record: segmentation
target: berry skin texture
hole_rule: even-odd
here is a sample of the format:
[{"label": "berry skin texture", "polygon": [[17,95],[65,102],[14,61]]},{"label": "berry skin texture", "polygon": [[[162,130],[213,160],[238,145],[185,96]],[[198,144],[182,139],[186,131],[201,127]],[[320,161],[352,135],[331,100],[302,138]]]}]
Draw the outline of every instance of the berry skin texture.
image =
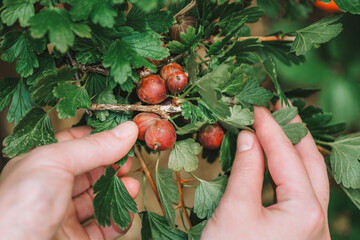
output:
[{"label": "berry skin texture", "polygon": [[157,104],[163,101],[167,98],[166,88],[166,84],[164,80],[157,75],[149,75],[145,77],[140,80],[137,90],[137,95],[141,101],[151,104]]},{"label": "berry skin texture", "polygon": [[163,66],[160,72],[161,77],[166,81],[167,81],[171,74],[178,71],[183,72],[183,69],[179,64],[175,63],[171,63],[167,65]]},{"label": "berry skin texture", "polygon": [[225,134],[225,132],[221,126],[217,123],[213,124],[209,124],[202,127],[198,134],[199,140],[202,146],[203,146],[208,149],[217,149],[220,147]]},{"label": "berry skin texture", "polygon": [[321,0],[316,0],[318,1],[315,1],[314,6],[316,6],[318,8],[328,12],[342,12],[333,0],[329,3],[327,4],[323,2],[319,1]]},{"label": "berry skin texture", "polygon": [[145,140],[145,133],[149,126],[162,119],[158,115],[151,113],[140,113],[135,116],[133,120],[137,125],[139,130],[138,137],[139,140]]},{"label": "berry skin texture", "polygon": [[175,24],[171,29],[170,27],[170,34],[172,39],[177,41],[181,42],[180,33],[182,32],[186,32],[187,30],[190,26],[195,27],[196,25],[196,18],[193,17],[189,15],[185,15],[187,16],[181,16],[179,20],[180,22]]},{"label": "berry skin texture", "polygon": [[185,88],[188,82],[188,78],[186,74],[183,72],[175,72],[171,74],[167,81],[167,85],[168,89],[171,93],[178,93],[182,92]]},{"label": "berry skin texture", "polygon": [[172,147],[176,141],[176,133],[175,129],[171,123],[166,120],[160,120],[150,126],[146,131],[145,136],[145,141],[148,147],[154,150],[159,151],[163,151],[168,149]]}]

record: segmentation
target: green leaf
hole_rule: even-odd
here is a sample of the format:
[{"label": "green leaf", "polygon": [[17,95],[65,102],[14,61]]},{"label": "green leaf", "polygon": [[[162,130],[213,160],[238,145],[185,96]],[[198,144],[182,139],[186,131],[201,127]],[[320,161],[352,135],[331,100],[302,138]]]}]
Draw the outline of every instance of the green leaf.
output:
[{"label": "green leaf", "polygon": [[220,151],[220,160],[222,169],[225,173],[231,170],[235,156],[236,151],[237,135],[229,131],[227,131],[222,141]]},{"label": "green leaf", "polygon": [[177,229],[171,229],[171,228],[168,224],[168,223],[164,217],[152,212],[148,212],[147,211],[139,213],[142,221],[141,236],[141,240],[183,240],[187,239],[187,234]]},{"label": "green leaf", "polygon": [[[248,78],[246,74],[244,73],[240,73],[237,75],[238,70],[236,70],[232,73],[231,77],[231,81],[229,81],[229,82],[222,91],[224,93],[231,96],[234,95],[238,94],[241,90],[243,85],[247,80]],[[242,70],[240,67],[239,68],[239,70]]]},{"label": "green leaf", "polygon": [[189,102],[185,102],[180,106],[182,111],[181,113],[185,120],[191,119],[191,123],[196,123],[199,121],[204,121],[208,120],[206,116],[201,109],[197,106],[196,106]]},{"label": "green leaf", "polygon": [[200,219],[206,218],[210,218],[217,206],[226,188],[227,182],[227,176],[221,176],[211,181],[200,180],[200,183],[196,189],[195,194],[194,211]]},{"label": "green leaf", "polygon": [[360,189],[356,189],[346,188],[342,186],[341,187],[346,194],[359,210],[360,210]]},{"label": "green leaf", "polygon": [[281,126],[283,130],[286,135],[290,140],[292,144],[295,144],[300,142],[302,138],[306,136],[308,132],[307,128],[305,123],[292,123],[288,124]]},{"label": "green leaf", "polygon": [[110,112],[109,116],[107,117],[105,121],[101,121],[98,119],[94,119],[90,117],[87,116],[86,119],[87,125],[93,128],[95,129],[90,133],[93,134],[104,131],[109,130],[126,121],[132,120],[131,119],[131,113],[122,112],[118,112],[114,113],[115,112]]},{"label": "green leaf", "polygon": [[201,152],[201,148],[200,144],[194,141],[194,139],[189,138],[189,139],[178,141],[174,144],[174,147],[171,152],[169,158],[168,167],[173,170],[175,171],[179,171],[183,168],[185,169],[183,170],[190,172],[196,170],[198,166],[198,159],[197,155]]},{"label": "green leaf", "polygon": [[36,52],[41,52],[45,49],[46,45],[44,39],[36,40],[32,39],[27,31],[22,32],[20,31],[10,31],[4,35],[3,39],[1,43],[1,60],[11,63],[17,60],[16,65],[16,72],[20,74],[23,77],[27,77],[33,73],[33,69],[39,67],[39,63],[37,57]]},{"label": "green leaf", "polygon": [[199,28],[197,33],[196,34],[196,29],[194,27],[190,26],[186,31],[187,32],[180,32],[180,35],[181,43],[177,41],[171,41],[168,43],[168,47],[171,53],[183,53],[186,51],[191,50],[196,48],[203,34],[203,28],[201,25]]},{"label": "green leaf", "polygon": [[19,81],[19,79],[17,78],[3,78],[1,82],[0,80],[0,111],[3,111],[9,104],[17,88]]},{"label": "green leaf", "polygon": [[273,94],[264,88],[260,87],[256,80],[252,79],[248,79],[243,85],[243,87],[240,92],[240,93],[235,96],[236,100],[237,100],[241,103],[243,103],[246,105],[252,104],[257,105],[267,105],[268,101],[273,97]]},{"label": "green leaf", "polygon": [[204,221],[192,227],[188,232],[188,240],[200,240],[201,235],[204,228],[207,222],[208,221]]},{"label": "green leaf", "polygon": [[165,33],[169,32],[169,28],[172,27],[175,22],[175,20],[170,11],[153,11],[148,13],[143,11],[136,5],[131,8],[131,9],[128,15],[127,14],[126,25],[131,27],[138,31],[143,32],[148,31],[146,30],[151,29],[157,32]]},{"label": "green leaf", "polygon": [[[268,41],[267,43],[266,41],[261,43],[263,44],[262,53],[266,56],[272,56],[276,58],[286,65],[291,66],[293,63],[298,65],[306,61],[305,56],[301,55],[297,56],[294,52],[290,52],[291,46],[289,43],[285,42],[272,42]],[[287,70],[282,70],[285,71]]]},{"label": "green leaf", "polygon": [[1,21],[9,26],[11,26],[18,20],[21,27],[25,27],[29,25],[29,19],[33,16],[35,15],[34,3],[38,1],[39,0],[4,0],[3,3],[6,8],[1,14]]},{"label": "green leaf", "polygon": [[254,116],[253,112],[250,111],[250,109],[241,107],[240,105],[236,105],[230,108],[231,115],[227,118],[220,121],[223,123],[225,123],[236,128],[240,128],[242,129],[247,128],[244,126],[248,126],[253,124],[254,122]]},{"label": "green leaf", "polygon": [[73,1],[72,6],[70,13],[71,16],[74,21],[85,20],[90,16],[93,23],[98,24],[103,27],[113,28],[115,22],[115,18],[117,15],[117,11],[108,0],[90,0],[92,1],[84,0],[80,0],[76,1]]},{"label": "green leaf", "polygon": [[135,213],[138,211],[137,206],[134,200],[133,200],[121,179],[116,176],[116,171],[110,166],[105,169],[105,174],[101,176],[93,186],[94,193],[96,195],[93,201],[94,215],[99,225],[103,227],[111,227],[111,218],[118,227],[122,229],[128,228],[131,223],[131,218],[129,212]]},{"label": "green leaf", "polygon": [[32,38],[43,38],[48,31],[50,41],[54,46],[58,50],[62,53],[65,53],[70,47],[74,45],[75,38],[75,34],[80,37],[85,37],[89,38],[91,37],[90,33],[91,29],[87,25],[80,23],[75,23],[70,20],[68,13],[66,10],[58,8],[50,8],[41,11],[33,17],[30,21],[30,30]]},{"label": "green leaf", "polygon": [[56,87],[54,88],[53,92],[56,97],[62,99],[57,105],[57,109],[59,118],[63,119],[70,118],[74,118],[78,108],[89,109],[91,105],[91,101],[85,88],[69,84],[61,83]]},{"label": "green leaf", "polygon": [[106,88],[108,80],[107,77],[97,73],[87,73],[87,76],[85,88],[88,92],[89,96],[92,97],[101,92]]},{"label": "green leaf", "polygon": [[228,79],[230,76],[229,69],[231,65],[227,63],[223,63],[211,72],[207,74],[201,78],[196,83],[199,89],[199,92],[202,98],[202,102],[216,115],[220,118],[224,119],[231,114],[228,106],[220,100],[221,98],[221,92],[217,91],[223,87],[224,79]]},{"label": "green leaf", "polygon": [[295,33],[296,37],[293,43],[291,48],[291,52],[295,52],[297,56],[298,55],[303,55],[313,47],[318,44],[322,44],[327,42],[338,35],[342,30],[342,23],[334,24],[333,23],[340,19],[343,15],[337,15],[339,16],[325,18],[305,28],[296,31]]},{"label": "green leaf", "polygon": [[335,142],[331,143],[332,149],[330,157],[330,161],[332,169],[333,174],[336,181],[339,185],[340,183],[346,188],[360,188],[360,159],[359,155],[360,149],[360,133],[355,133],[344,136],[338,137]]},{"label": "green leaf", "polygon": [[334,0],[337,6],[343,11],[347,11],[353,14],[360,14],[360,3],[359,1],[349,0]]},{"label": "green leaf", "polygon": [[3,142],[4,147],[3,152],[5,154],[10,158],[23,154],[30,150],[34,145],[39,146],[53,143],[57,142],[51,124],[50,119],[47,113],[40,108],[34,108],[27,112],[26,116],[20,120],[18,124],[16,125],[12,134],[6,138]]},{"label": "green leaf", "polygon": [[53,90],[59,83],[65,83],[72,80],[73,77],[77,70],[76,68],[66,67],[62,67],[55,73],[48,73],[43,76],[36,81],[33,86],[30,87],[31,97],[36,103],[42,106],[49,105],[53,105],[57,102],[58,98],[54,97]]},{"label": "green leaf", "polygon": [[176,133],[179,135],[184,135],[196,132],[197,131],[204,125],[208,122],[195,122],[197,123],[193,123],[185,125],[185,126],[178,129],[177,129]]},{"label": "green leaf", "polygon": [[176,215],[175,210],[172,204],[177,202],[179,198],[178,188],[176,183],[174,181],[173,171],[169,169],[156,169],[156,183],[159,194],[160,199],[164,210],[165,216],[165,218],[172,229],[175,229],[175,219]]},{"label": "green leaf", "polygon": [[110,67],[110,75],[114,77],[114,80],[120,84],[125,83],[132,74],[131,66],[136,67],[141,67],[143,66],[154,70],[154,65],[148,62],[144,57],[160,60],[161,59],[168,56],[168,52],[166,48],[161,47],[162,43],[160,40],[160,35],[156,35],[152,33],[133,33],[135,34],[128,35],[122,38],[122,40],[117,40],[112,43],[107,51],[103,57],[103,67]]},{"label": "green leaf", "polygon": [[277,73],[275,64],[272,58],[271,57],[267,57],[266,59],[262,61],[262,66],[263,64],[264,69],[274,84],[278,95],[280,99],[281,104],[286,103],[286,105],[289,105],[288,101],[283,91],[282,90],[280,85],[277,79]]},{"label": "green leaf", "polygon": [[272,113],[272,115],[275,120],[280,125],[284,125],[289,122],[297,116],[298,112],[297,108],[295,107],[286,107]]},{"label": "green leaf", "polygon": [[280,11],[282,7],[281,3],[277,0],[258,0],[257,3],[258,6],[265,11],[266,15],[270,16],[271,18],[275,18],[278,16],[279,12]]},{"label": "green leaf", "polygon": [[[111,104],[117,104],[117,101],[113,92],[112,88],[108,87],[107,87],[97,96],[95,101],[96,103]],[[95,114],[96,118],[97,118],[101,121],[105,121],[106,119],[109,115],[109,111],[105,110],[101,111],[96,111]]]},{"label": "green leaf", "polygon": [[47,53],[43,53],[43,54],[36,56],[38,57],[39,67],[34,69],[34,70],[33,74],[29,76],[26,80],[27,84],[31,85],[35,83],[38,79],[39,78],[43,76],[47,73],[55,73],[56,71],[56,67],[54,59],[51,55]]},{"label": "green leaf", "polygon": [[297,116],[298,112],[297,108],[295,107],[286,107],[288,108],[283,108],[273,113],[272,115],[275,120],[282,128],[284,132],[293,144],[300,142],[302,138],[306,136],[308,131],[306,127],[306,123],[294,123],[286,124],[288,123]]},{"label": "green leaf", "polygon": [[75,56],[76,60],[81,63],[84,64],[90,64],[95,63],[99,60],[101,56],[101,51],[100,53],[99,49],[95,43],[91,39],[81,38],[77,38],[75,42],[75,44],[72,49],[76,51]]},{"label": "green leaf", "polygon": [[32,108],[30,96],[30,94],[27,89],[25,84],[24,84],[23,80],[20,80],[15,90],[10,107],[8,112],[7,117],[8,122],[12,122],[14,121],[16,126],[18,124],[19,120],[25,116],[28,110]]}]

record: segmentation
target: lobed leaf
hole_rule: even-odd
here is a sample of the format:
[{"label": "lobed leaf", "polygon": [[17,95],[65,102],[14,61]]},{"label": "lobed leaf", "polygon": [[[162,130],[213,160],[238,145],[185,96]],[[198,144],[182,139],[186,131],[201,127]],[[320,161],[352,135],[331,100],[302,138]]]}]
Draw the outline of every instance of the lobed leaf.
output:
[{"label": "lobed leaf", "polygon": [[168,167],[173,170],[175,171],[179,171],[183,168],[185,169],[184,170],[189,172],[192,171],[196,170],[198,166],[198,160],[197,153],[198,155],[201,151],[201,147],[199,143],[195,142],[195,140],[191,138],[188,139],[180,141],[177,141],[174,145],[174,147],[171,152],[169,158]]}]

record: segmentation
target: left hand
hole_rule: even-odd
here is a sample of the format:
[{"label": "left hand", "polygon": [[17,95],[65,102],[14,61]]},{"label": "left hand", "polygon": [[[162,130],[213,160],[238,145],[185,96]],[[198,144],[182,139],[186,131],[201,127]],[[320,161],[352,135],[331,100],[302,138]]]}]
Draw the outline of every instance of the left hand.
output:
[{"label": "left hand", "polygon": [[[127,229],[121,230],[115,226],[106,228],[100,227],[94,220],[83,228],[82,223],[93,217],[94,211],[92,204],[92,186],[95,182],[104,172],[105,166],[113,163],[124,157],[137,140],[138,130],[136,124],[132,122],[126,122],[111,130],[88,136],[91,131],[90,127],[79,127],[60,132],[57,136],[59,143],[43,146],[35,149],[22,156],[12,159],[5,167],[0,177],[0,231],[2,239],[114,239],[126,233]],[[135,198],[139,191],[139,184],[135,179],[128,177],[121,177],[123,182],[132,197]],[[120,177],[126,174],[131,170],[131,159],[119,170]]]}]

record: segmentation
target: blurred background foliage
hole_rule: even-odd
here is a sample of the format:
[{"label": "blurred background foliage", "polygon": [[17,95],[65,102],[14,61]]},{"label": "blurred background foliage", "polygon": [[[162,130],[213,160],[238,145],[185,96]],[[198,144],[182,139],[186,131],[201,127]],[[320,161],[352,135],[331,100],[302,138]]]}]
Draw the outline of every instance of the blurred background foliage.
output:
[{"label": "blurred background foliage", "polygon": [[[293,65],[289,66],[277,60],[277,67],[281,84],[284,89],[291,89],[300,87],[304,88],[319,89],[320,91],[307,99],[307,103],[320,106],[324,111],[333,113],[332,123],[346,122],[347,126],[346,132],[348,133],[360,131],[360,15],[345,14],[340,21],[344,24],[342,33],[330,42],[310,51],[306,56],[306,61],[297,65]],[[333,240],[351,240],[360,239],[360,212],[336,183],[331,179],[330,181],[331,185],[329,211],[329,223],[331,235]],[[270,34],[281,30],[285,33],[299,29],[319,19],[334,14],[317,9],[311,13],[305,7],[299,10],[298,19],[285,19],[278,20],[269,18],[267,22],[269,27],[265,28],[265,34]]]}]

